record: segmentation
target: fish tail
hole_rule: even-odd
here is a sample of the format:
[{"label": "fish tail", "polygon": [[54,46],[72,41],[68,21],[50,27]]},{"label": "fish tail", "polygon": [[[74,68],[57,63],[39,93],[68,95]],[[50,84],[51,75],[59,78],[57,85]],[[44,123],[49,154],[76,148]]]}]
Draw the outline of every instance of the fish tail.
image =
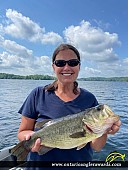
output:
[{"label": "fish tail", "polygon": [[27,156],[30,151],[30,148],[26,147],[26,145],[25,145],[27,141],[23,141],[19,143],[11,149],[11,154],[17,158],[17,161],[24,161],[25,160]]}]

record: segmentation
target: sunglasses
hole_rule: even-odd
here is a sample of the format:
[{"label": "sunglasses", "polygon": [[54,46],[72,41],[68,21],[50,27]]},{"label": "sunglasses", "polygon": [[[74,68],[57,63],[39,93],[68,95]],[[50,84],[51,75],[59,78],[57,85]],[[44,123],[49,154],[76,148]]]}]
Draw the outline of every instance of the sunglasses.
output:
[{"label": "sunglasses", "polygon": [[67,60],[56,60],[52,63],[54,64],[58,67],[63,67],[67,64],[66,63],[71,67],[74,67],[78,65],[79,63],[80,65],[80,61],[77,59],[73,59],[69,60],[65,61]]}]

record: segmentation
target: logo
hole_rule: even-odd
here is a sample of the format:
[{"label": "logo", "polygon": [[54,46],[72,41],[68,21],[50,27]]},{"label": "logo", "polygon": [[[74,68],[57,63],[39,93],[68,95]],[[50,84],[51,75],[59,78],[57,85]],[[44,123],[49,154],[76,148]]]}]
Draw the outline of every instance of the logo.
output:
[{"label": "logo", "polygon": [[115,152],[111,152],[108,156],[107,155],[106,162],[112,162],[120,158],[121,159],[124,161],[126,160],[124,160],[126,155],[124,154],[122,154],[116,151],[113,151]]}]

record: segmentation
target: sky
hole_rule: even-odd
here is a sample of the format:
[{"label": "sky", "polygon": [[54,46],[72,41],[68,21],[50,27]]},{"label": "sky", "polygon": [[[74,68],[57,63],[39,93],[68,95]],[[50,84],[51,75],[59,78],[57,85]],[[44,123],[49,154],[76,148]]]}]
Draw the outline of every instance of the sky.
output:
[{"label": "sky", "polygon": [[0,73],[7,73],[21,75],[34,75],[32,74],[54,75],[52,67],[52,54],[57,46],[62,43],[68,43],[74,45],[79,50],[81,57],[81,65],[79,74],[79,78],[94,77],[121,77],[128,76],[128,0],[52,0],[5,0],[0,2]]}]

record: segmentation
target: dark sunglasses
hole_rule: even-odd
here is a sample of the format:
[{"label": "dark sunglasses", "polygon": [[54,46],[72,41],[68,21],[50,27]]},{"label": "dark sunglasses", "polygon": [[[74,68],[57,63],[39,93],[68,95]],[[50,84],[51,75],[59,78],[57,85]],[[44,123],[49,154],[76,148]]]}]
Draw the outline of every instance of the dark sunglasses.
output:
[{"label": "dark sunglasses", "polygon": [[73,59],[69,60],[65,61],[67,60],[56,60],[52,63],[54,64],[58,67],[63,67],[67,64],[66,63],[71,67],[74,67],[78,65],[79,63],[80,65],[80,61],[77,59]]}]

